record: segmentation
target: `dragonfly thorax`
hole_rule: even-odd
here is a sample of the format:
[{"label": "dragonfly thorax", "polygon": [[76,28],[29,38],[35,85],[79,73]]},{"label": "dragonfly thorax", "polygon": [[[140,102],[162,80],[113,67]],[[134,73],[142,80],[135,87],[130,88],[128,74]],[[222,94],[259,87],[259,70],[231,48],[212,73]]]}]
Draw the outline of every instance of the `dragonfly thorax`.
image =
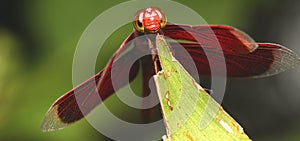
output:
[{"label": "dragonfly thorax", "polygon": [[144,33],[155,33],[159,31],[161,29],[165,27],[166,23],[166,17],[162,10],[158,8],[150,7],[152,8],[148,8],[140,10],[135,14],[134,21],[134,26],[137,31]]}]

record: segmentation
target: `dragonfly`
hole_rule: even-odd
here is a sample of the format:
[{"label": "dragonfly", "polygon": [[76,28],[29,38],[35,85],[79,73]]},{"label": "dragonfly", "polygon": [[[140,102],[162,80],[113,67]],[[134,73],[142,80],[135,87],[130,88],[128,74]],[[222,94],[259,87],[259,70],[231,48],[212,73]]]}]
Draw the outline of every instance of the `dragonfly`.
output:
[{"label": "dragonfly", "polygon": [[[142,73],[143,85],[143,96],[149,95],[149,81],[157,72],[160,68],[158,61],[157,53],[153,47],[155,40],[150,37],[143,41],[139,40],[133,42],[133,48],[128,45],[136,38],[145,35],[163,35],[173,40],[177,41],[177,43],[169,42],[172,54],[183,66],[189,72],[193,72],[192,67],[190,67],[187,56],[181,52],[188,52],[197,69],[196,72],[198,76],[211,76],[211,69],[209,63],[218,63],[220,53],[224,55],[226,70],[226,76],[230,78],[259,78],[271,76],[295,67],[300,64],[300,60],[296,53],[289,49],[281,45],[273,43],[260,43],[255,41],[245,33],[233,27],[224,25],[199,25],[195,26],[185,25],[167,24],[166,14],[159,8],[152,7],[139,10],[135,15],[133,23],[134,30],[123,42],[117,51],[113,55],[107,64],[101,71],[71,90],[66,93],[54,102],[47,112],[41,127],[43,131],[51,131],[64,128],[83,118],[102,102],[94,99],[99,96],[103,101],[115,93],[119,89],[124,86],[129,84],[137,75],[140,70]],[[151,55],[141,57],[132,64],[128,63],[132,55],[141,52],[150,52]],[[112,76],[112,72],[117,75],[118,87],[113,87]],[[131,66],[128,75],[124,75],[122,71],[128,67]],[[207,56],[213,56],[213,61],[209,61]],[[204,50],[210,50],[207,52]],[[218,72],[218,68],[215,70]]]}]

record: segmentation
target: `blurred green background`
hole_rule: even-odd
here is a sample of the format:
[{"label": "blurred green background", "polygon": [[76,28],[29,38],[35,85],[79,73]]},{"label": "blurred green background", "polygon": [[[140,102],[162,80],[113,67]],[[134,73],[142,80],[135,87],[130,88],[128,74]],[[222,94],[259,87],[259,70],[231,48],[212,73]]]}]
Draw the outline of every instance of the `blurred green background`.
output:
[{"label": "blurred green background", "polygon": [[[85,1],[81,0],[67,0],[63,1],[57,0],[45,0],[41,1],[35,0],[0,0],[0,141],[10,140],[36,140],[55,141],[66,140],[81,141],[108,140],[99,133],[83,120],[63,130],[46,133],[41,132],[40,127],[44,114],[53,102],[72,87],[72,60],[76,45],[82,33],[91,21],[102,12],[124,1],[96,0]],[[273,77],[253,80],[228,80],[226,94],[222,105],[244,128],[245,132],[254,140],[284,140],[289,141],[300,140],[300,106],[299,81],[300,83],[299,67]],[[282,1],[278,0],[250,0],[252,1],[230,0],[191,1],[177,0],[181,3],[191,8],[197,12],[210,24],[222,24],[234,26],[244,31],[258,41],[280,43],[300,54],[299,42],[300,26],[300,18],[299,1],[291,0]],[[106,44],[107,48],[105,54],[99,62],[97,67],[99,71],[106,63],[110,56],[132,30],[132,26],[128,25],[118,31],[111,41]]]}]

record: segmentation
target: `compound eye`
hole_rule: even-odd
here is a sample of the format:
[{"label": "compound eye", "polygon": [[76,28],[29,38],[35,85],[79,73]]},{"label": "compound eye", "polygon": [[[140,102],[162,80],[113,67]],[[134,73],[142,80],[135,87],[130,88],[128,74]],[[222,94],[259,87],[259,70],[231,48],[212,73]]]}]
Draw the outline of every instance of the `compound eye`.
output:
[{"label": "compound eye", "polygon": [[164,12],[159,8],[155,8],[155,9],[158,14],[160,18],[160,27],[161,29],[165,27],[167,23],[167,20]]},{"label": "compound eye", "polygon": [[140,32],[144,32],[144,27],[143,23],[138,20],[137,20],[135,21],[134,22],[134,26],[136,30]]},{"label": "compound eye", "polygon": [[144,26],[142,21],[144,20],[142,20],[143,12],[142,11],[138,11],[135,16],[134,19],[134,27],[137,31],[142,32],[144,32]]}]

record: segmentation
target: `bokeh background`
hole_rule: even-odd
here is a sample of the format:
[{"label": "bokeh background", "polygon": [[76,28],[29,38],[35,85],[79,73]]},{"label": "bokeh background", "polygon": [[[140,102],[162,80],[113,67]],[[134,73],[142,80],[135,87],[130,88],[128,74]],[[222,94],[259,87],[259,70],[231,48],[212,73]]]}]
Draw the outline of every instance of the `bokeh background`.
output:
[{"label": "bokeh background", "polygon": [[[123,1],[103,0],[99,1],[93,0],[88,1],[82,0],[42,0],[0,0],[0,141],[24,140],[39,140],[52,141],[69,140],[78,141],[85,140],[89,141],[108,140],[89,125],[87,121],[83,120],[63,130],[46,133],[41,132],[40,127],[44,114],[53,102],[65,92],[72,88],[72,60],[76,45],[83,31],[91,21],[105,10]],[[243,80],[228,80],[226,93],[222,105],[244,128],[245,132],[254,140],[263,141],[291,141],[300,140],[300,86],[300,66],[275,76],[261,79]],[[191,1],[177,0],[181,3],[195,10],[210,24],[221,24],[234,26],[246,32],[257,41],[278,43],[284,45],[300,54],[300,45],[299,41],[300,29],[300,2],[295,0],[250,0],[252,1],[230,0]],[[98,64],[99,71],[106,63],[110,56],[132,30],[132,26],[128,25],[118,31],[106,45],[108,47]],[[123,109],[119,108],[120,115],[125,114]],[[118,106],[111,103],[109,106]]]}]

